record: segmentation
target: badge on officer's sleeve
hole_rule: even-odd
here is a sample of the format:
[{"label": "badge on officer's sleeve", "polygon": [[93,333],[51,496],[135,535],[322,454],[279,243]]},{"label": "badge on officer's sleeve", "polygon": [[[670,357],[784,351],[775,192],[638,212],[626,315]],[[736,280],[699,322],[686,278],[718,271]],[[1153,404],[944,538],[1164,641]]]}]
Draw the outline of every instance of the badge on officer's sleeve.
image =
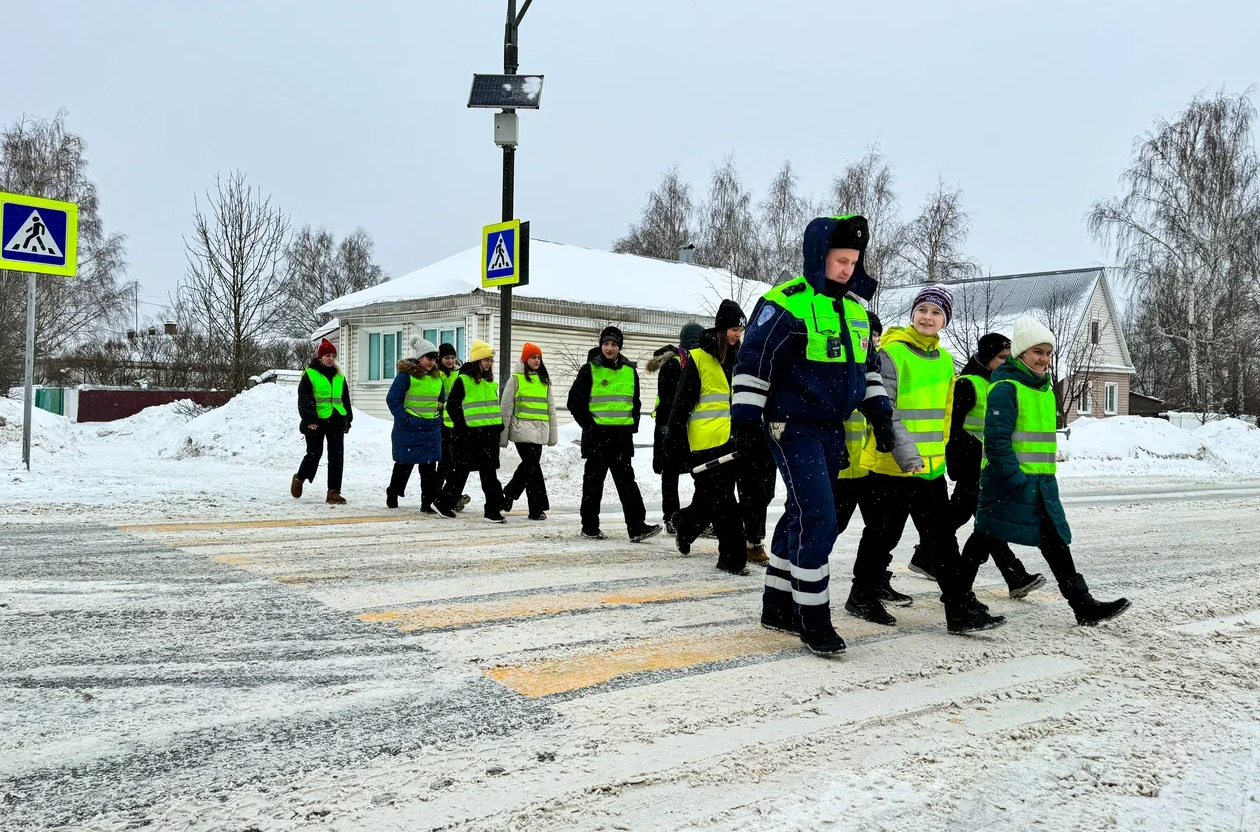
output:
[{"label": "badge on officer's sleeve", "polygon": [[757,326],[762,326],[769,322],[774,317],[775,311],[773,307],[766,305],[758,317],[756,323]]}]

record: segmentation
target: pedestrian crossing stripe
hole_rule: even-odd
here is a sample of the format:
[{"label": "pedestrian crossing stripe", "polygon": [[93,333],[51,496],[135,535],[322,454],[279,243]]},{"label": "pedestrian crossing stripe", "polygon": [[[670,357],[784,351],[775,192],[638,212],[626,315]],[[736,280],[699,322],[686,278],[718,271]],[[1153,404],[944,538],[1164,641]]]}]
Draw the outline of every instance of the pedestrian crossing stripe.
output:
[{"label": "pedestrian crossing stripe", "polygon": [[0,193],[0,269],[74,277],[77,267],[77,232],[78,206],[74,203],[16,194]]}]

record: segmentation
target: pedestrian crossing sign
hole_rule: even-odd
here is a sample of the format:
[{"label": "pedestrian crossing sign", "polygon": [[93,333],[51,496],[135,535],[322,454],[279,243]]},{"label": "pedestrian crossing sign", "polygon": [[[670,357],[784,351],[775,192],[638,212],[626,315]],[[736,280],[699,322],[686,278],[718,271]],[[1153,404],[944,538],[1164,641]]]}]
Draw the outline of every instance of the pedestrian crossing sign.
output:
[{"label": "pedestrian crossing sign", "polygon": [[489,225],[483,227],[482,244],[482,274],[481,285],[484,288],[516,285],[521,283],[520,255],[521,225],[520,219],[507,222]]},{"label": "pedestrian crossing sign", "polygon": [[78,206],[74,203],[0,192],[0,269],[31,272],[71,277],[75,276],[77,265],[77,230]]}]

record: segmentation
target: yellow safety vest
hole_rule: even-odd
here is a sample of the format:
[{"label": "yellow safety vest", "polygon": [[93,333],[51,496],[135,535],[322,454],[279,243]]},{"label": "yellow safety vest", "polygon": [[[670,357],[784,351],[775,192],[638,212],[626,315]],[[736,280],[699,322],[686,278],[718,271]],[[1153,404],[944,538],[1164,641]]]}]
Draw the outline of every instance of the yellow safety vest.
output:
[{"label": "yellow safety vest", "polygon": [[441,414],[441,406],[440,395],[443,388],[442,379],[431,375],[426,375],[420,378],[411,377],[409,387],[404,400],[404,410],[413,416],[424,419],[437,419]]},{"label": "yellow safety vest", "polygon": [[633,405],[634,401],[635,369],[627,365],[622,365],[615,369],[610,369],[601,365],[591,364],[592,387],[589,402],[589,410],[596,425],[607,426],[632,426],[634,422]]},{"label": "yellow safety vest", "polygon": [[[442,384],[445,391],[445,400],[449,401],[451,391],[459,377],[459,372],[457,367],[456,369],[448,371],[444,369],[440,370]],[[448,428],[453,428],[454,424],[449,414],[445,412],[445,408],[443,408],[443,425]]]},{"label": "yellow safety vest", "polygon": [[970,374],[966,374],[957,379],[970,381],[975,391],[976,401],[973,407],[967,413],[964,418],[963,428],[967,434],[980,442],[982,446],[981,459],[981,469],[987,468],[987,457],[983,451],[984,437],[985,415],[987,408],[987,399],[990,382],[981,376]]},{"label": "yellow safety vest", "polygon": [[1057,411],[1053,387],[1048,385],[1044,390],[1033,389],[1012,379],[1003,379],[997,384],[1008,383],[1016,388],[1018,412],[1012,438],[1012,446],[1021,471],[1027,474],[1053,476],[1056,472],[1057,446]]},{"label": "yellow safety vest", "polygon": [[867,421],[861,412],[854,410],[848,420],[844,422],[845,434],[845,440],[849,458],[849,466],[839,472],[838,479],[854,479],[865,477],[869,472],[861,463],[862,448],[865,442],[867,431]]},{"label": "yellow safety vest", "polygon": [[731,388],[721,365],[716,359],[703,350],[697,349],[689,353],[697,368],[701,386],[699,398],[688,419],[687,432],[691,451],[696,452],[719,447],[728,443],[731,436]]},{"label": "yellow safety vest", "polygon": [[313,368],[307,368],[306,373],[311,382],[315,401],[317,415],[319,419],[329,419],[334,411],[343,416],[347,415],[343,398],[345,378],[341,373],[337,373],[331,381],[325,376]]},{"label": "yellow safety vest", "polygon": [[514,404],[514,414],[516,418],[524,420],[545,421],[549,420],[548,397],[548,385],[544,384],[536,375],[531,379],[526,379],[524,373],[516,373],[517,386]]},{"label": "yellow safety vest", "polygon": [[503,424],[498,401],[497,382],[483,380],[473,381],[467,374],[460,374],[457,381],[463,387],[464,393],[462,408],[465,421],[468,427],[481,427]]},{"label": "yellow safety vest", "polygon": [[946,405],[954,378],[953,356],[941,347],[933,358],[922,356],[905,343],[895,341],[881,348],[896,366],[898,385],[895,407],[897,416],[915,444],[924,465],[924,471],[914,476],[934,480],[945,472],[945,447]]}]

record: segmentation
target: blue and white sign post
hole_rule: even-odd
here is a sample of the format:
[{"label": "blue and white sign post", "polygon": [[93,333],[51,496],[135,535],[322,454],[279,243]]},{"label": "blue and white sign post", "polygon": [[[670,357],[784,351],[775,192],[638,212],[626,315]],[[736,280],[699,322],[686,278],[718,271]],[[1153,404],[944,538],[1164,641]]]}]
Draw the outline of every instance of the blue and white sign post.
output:
[{"label": "blue and white sign post", "polygon": [[34,394],[33,389],[36,284],[38,274],[74,277],[77,266],[77,233],[78,205],[73,203],[0,192],[0,269],[28,272],[28,282],[23,434],[23,463],[30,469],[31,426]]}]

